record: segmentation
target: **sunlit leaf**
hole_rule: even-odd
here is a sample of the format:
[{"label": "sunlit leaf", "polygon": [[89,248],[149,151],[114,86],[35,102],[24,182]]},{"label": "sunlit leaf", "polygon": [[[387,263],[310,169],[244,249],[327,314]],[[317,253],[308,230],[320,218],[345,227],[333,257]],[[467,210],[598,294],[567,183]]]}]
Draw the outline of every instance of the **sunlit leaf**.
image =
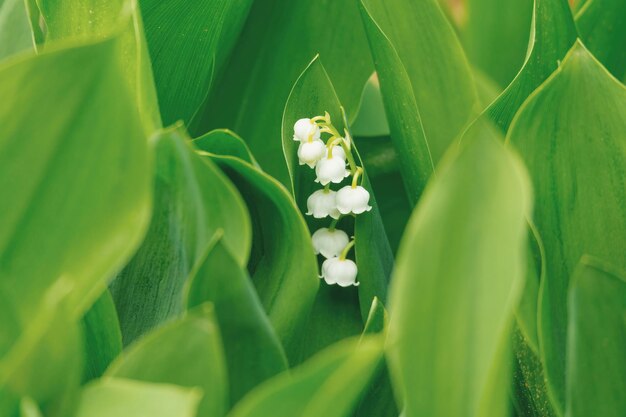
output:
[{"label": "sunlit leaf", "polygon": [[621,231],[626,230],[624,211],[626,204],[626,188],[623,181],[626,168],[626,88],[614,79],[589,53],[581,43],[577,43],[554,75],[523,106],[511,127],[508,139],[520,152],[530,171],[538,201],[534,217],[538,232],[542,239],[545,253],[545,276],[541,283],[539,332],[540,346],[551,388],[561,412],[564,404],[565,374],[565,352],[567,321],[567,291],[571,275],[581,256],[586,253],[611,260],[619,267],[626,267],[626,235]]},{"label": "sunlit leaf", "polygon": [[34,43],[27,11],[24,0],[3,0],[0,4],[0,61],[19,52],[31,50],[30,51],[34,50]]}]

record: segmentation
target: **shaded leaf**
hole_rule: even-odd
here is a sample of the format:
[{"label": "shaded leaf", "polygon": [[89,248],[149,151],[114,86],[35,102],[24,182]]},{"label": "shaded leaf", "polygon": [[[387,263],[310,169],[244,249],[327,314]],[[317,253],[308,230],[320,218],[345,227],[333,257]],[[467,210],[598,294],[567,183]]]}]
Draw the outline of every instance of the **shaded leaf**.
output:
[{"label": "shaded leaf", "polygon": [[626,281],[622,272],[607,266],[595,259],[584,257],[579,264],[574,274],[569,295],[569,327],[567,357],[567,417],[579,417],[593,415],[612,417],[620,417],[626,409],[626,399],[623,395],[626,389],[626,360],[623,355],[626,350]]},{"label": "shaded leaf", "polygon": [[248,19],[230,60],[223,69],[205,106],[191,130],[197,137],[211,129],[227,127],[237,132],[245,139],[263,168],[285,185],[290,184],[286,166],[281,158],[281,117],[292,86],[303,69],[316,53],[320,53],[327,64],[330,76],[337,86],[338,93],[352,118],[356,115],[363,86],[373,70],[366,40],[354,0],[320,0],[304,1],[282,0],[266,0],[254,2]]},{"label": "shaded leaf", "polygon": [[[168,324],[138,340],[116,359],[106,373],[107,377],[125,378],[148,382],[172,384],[190,388],[197,387],[202,389],[202,395],[198,409],[198,416],[217,417],[225,415],[227,408],[227,375],[221,340],[211,307],[205,306],[178,321]],[[168,416],[180,415],[182,411],[173,409]]]},{"label": "shaded leaf", "polygon": [[257,167],[258,165],[245,141],[233,132],[225,129],[216,129],[194,140],[195,146],[207,152],[218,155],[232,156],[240,159]]},{"label": "shaded leaf", "polygon": [[349,416],[362,390],[366,387],[382,356],[382,341],[375,337],[363,338],[357,347],[354,340],[347,340],[333,346],[315,356],[289,374],[283,374],[268,381],[253,391],[238,404],[228,416],[233,417],[264,417],[270,415],[277,417],[290,417],[294,416],[311,417],[323,416],[328,417],[344,417]]},{"label": "shaded leaf", "polygon": [[121,416],[136,417],[195,417],[198,402],[202,394],[196,389],[186,389],[172,385],[158,384],[151,384],[116,378],[96,381],[86,386],[83,390],[76,417],[117,417]]},{"label": "shaded leaf", "polygon": [[577,34],[570,8],[567,0],[534,0],[533,21],[530,34],[529,49],[523,67],[511,83],[502,94],[486,111],[494,122],[505,132],[509,129],[512,120],[520,107],[526,99],[557,67],[575,41]]},{"label": "shaded leaf", "polygon": [[221,333],[228,373],[231,406],[251,389],[265,380],[287,369],[287,363],[283,349],[265,313],[247,273],[234,259],[222,242],[222,235],[219,230],[214,240],[207,248],[205,257],[199,262],[197,267],[191,274],[186,293],[186,302],[189,309],[210,301],[214,306],[216,320]]},{"label": "shaded leaf", "polygon": [[375,72],[364,86],[358,113],[354,121],[351,125],[352,135],[365,137],[382,136],[389,136],[389,127],[385,113],[384,106],[380,89],[380,85],[377,74]]},{"label": "shaded leaf", "polygon": [[233,185],[212,162],[196,154],[184,129],[177,125],[154,136],[152,142],[155,151],[156,171],[154,182],[154,210],[147,236],[134,257],[110,286],[117,307],[125,345],[152,328],[184,312],[182,290],[186,279],[203,254],[208,244],[218,229],[224,229],[223,242],[241,267],[247,263],[251,241],[251,231],[250,220],[243,200]]},{"label": "shaded leaf", "polygon": [[525,264],[526,227],[525,218],[530,209],[530,189],[524,169],[517,158],[500,144],[498,136],[489,128],[482,134],[466,138],[464,144],[450,152],[437,177],[433,179],[412,216],[399,250],[390,299],[392,320],[389,327],[390,365],[397,392],[404,394],[406,417],[427,415],[431,417],[468,416],[503,416],[507,411],[508,356],[506,347],[514,308],[521,290]]},{"label": "shaded leaf", "polygon": [[0,267],[0,284],[8,296],[20,300],[16,305],[22,318],[31,316],[48,288],[61,278],[74,284],[67,303],[74,317],[79,317],[101,294],[109,277],[123,265],[135,249],[143,235],[148,222],[150,203],[149,181],[150,169],[146,140],[142,132],[138,115],[126,89],[122,74],[114,62],[116,38],[104,42],[42,54],[36,57],[16,61],[0,69],[0,96],[9,98],[0,102]]},{"label": "shaded leaf", "polygon": [[626,267],[626,235],[621,231],[626,230],[626,188],[623,181],[626,161],[626,88],[614,79],[589,53],[582,44],[577,43],[557,71],[523,106],[511,127],[508,139],[521,153],[530,171],[539,204],[535,210],[534,222],[542,239],[545,252],[545,277],[542,281],[540,291],[539,343],[551,389],[561,412],[564,404],[565,374],[565,352],[567,321],[567,291],[570,277],[581,256],[586,253],[610,259],[619,267]]}]

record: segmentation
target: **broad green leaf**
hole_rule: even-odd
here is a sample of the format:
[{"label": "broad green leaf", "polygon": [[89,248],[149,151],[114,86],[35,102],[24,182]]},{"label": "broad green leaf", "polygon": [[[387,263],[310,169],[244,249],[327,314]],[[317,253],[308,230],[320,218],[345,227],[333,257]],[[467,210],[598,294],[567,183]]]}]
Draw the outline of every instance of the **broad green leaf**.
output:
[{"label": "broad green leaf", "polygon": [[590,0],[576,13],[576,24],[581,38],[594,56],[617,78],[623,80],[626,75],[626,26],[624,22],[626,14],[626,3],[622,0]]},{"label": "broad green leaf", "polygon": [[45,22],[45,31],[38,43],[38,49],[44,50],[54,46],[57,42],[67,40],[84,42],[102,39],[113,35],[120,36],[114,60],[121,68],[139,110],[145,134],[149,135],[162,126],[152,72],[141,17],[136,0],[83,0],[79,1],[69,0],[25,0],[33,4],[30,18],[37,17],[34,13],[41,13],[41,20]]},{"label": "broad green leaf", "polygon": [[122,379],[103,379],[87,385],[83,390],[76,417],[173,417],[195,417],[198,403],[203,394],[197,389],[189,389],[171,385],[161,384],[152,384]]},{"label": "broad green leaf", "polygon": [[37,404],[30,397],[26,397],[21,400],[20,405],[20,417],[43,417],[43,415]]},{"label": "broad green leaf", "polygon": [[353,135],[365,137],[385,136],[389,136],[389,127],[385,113],[384,106],[380,89],[380,85],[376,72],[370,78],[364,87],[358,113],[351,127]]},{"label": "broad green leaf", "polygon": [[308,417],[349,417],[363,389],[367,386],[382,357],[382,340],[374,335],[361,340],[355,347],[355,340],[346,340],[327,349],[293,370],[290,374],[286,373],[278,376],[261,385],[247,396],[234,408],[228,417],[291,417],[295,416]]},{"label": "broad green leaf", "polygon": [[107,289],[87,312],[83,318],[82,322],[85,356],[85,368],[83,376],[83,382],[100,377],[109,365],[122,351],[122,337],[117,314],[113,300],[109,291]]},{"label": "broad green leaf", "polygon": [[503,146],[493,130],[484,128],[481,134],[465,138],[464,143],[450,152],[437,177],[432,180],[412,216],[398,254],[390,298],[389,359],[397,390],[405,400],[406,417],[504,416],[508,406],[508,356],[506,352],[513,311],[521,291],[525,265],[526,233],[525,218],[531,207],[530,189],[524,168],[516,157]]},{"label": "broad green leaf", "polygon": [[[219,330],[211,307],[205,306],[196,311],[192,312],[183,319],[170,323],[148,334],[133,344],[118,357],[106,372],[107,377],[125,378],[148,382],[172,384],[190,388],[197,387],[202,389],[202,397],[198,409],[198,415],[205,417],[219,417],[225,415],[228,401],[227,374]],[[180,411],[172,410],[171,416],[180,415]]]},{"label": "broad green leaf", "polygon": [[567,0],[534,0],[533,21],[530,33],[529,49],[523,66],[515,78],[502,94],[486,111],[493,121],[505,132],[509,129],[510,124],[518,110],[527,98],[540,84],[544,82],[557,67],[575,41],[577,34],[570,8]]},{"label": "broad green leaf", "polygon": [[186,302],[189,309],[210,301],[214,306],[216,320],[220,330],[228,371],[228,379],[230,390],[230,402],[232,406],[250,390],[265,380],[287,369],[287,361],[282,347],[264,311],[248,274],[234,259],[222,242],[222,234],[218,231],[214,241],[208,245],[205,257],[199,262],[197,267],[191,274],[186,293]]},{"label": "broad green leaf", "polygon": [[0,4],[0,61],[15,54],[24,51],[34,51],[34,42],[32,34],[28,15],[24,0],[3,0]]},{"label": "broad green leaf", "polygon": [[155,153],[156,174],[154,180],[154,208],[151,222],[146,238],[134,257],[110,286],[117,307],[125,346],[147,331],[165,321],[181,314],[184,310],[182,292],[185,280],[204,253],[208,244],[218,229],[224,229],[223,242],[240,266],[245,266],[248,259],[251,241],[251,231],[250,220],[243,200],[233,185],[211,161],[196,155],[187,135],[180,124],[159,133],[153,137],[152,143]]},{"label": "broad green leaf", "polygon": [[[4,417],[7,412],[7,407],[11,402],[27,396],[38,403],[45,415],[49,417],[64,417],[71,414],[79,392],[79,387],[83,370],[83,358],[82,343],[79,328],[71,317],[67,302],[73,284],[68,281],[58,281],[47,293],[28,322],[23,324],[21,333],[7,353],[0,358],[0,411]],[[12,318],[4,316],[2,320],[3,326]]]},{"label": "broad green leaf", "polygon": [[460,35],[470,61],[503,88],[510,83],[519,71],[524,62],[527,49],[533,10],[533,0],[518,0],[504,3],[500,0],[467,0],[466,5],[466,19],[460,30]]},{"label": "broad green leaf", "polygon": [[567,417],[579,417],[595,415],[606,417],[621,417],[626,409],[626,360],[624,356],[626,349],[626,281],[622,272],[606,266],[598,260],[586,257],[580,262],[574,274],[569,295],[569,328],[567,354]]},{"label": "broad green leaf", "polygon": [[[304,214],[307,210],[306,200],[313,192],[323,187],[315,182],[315,172],[306,165],[300,166],[297,155],[297,142],[293,140],[293,126],[298,119],[329,113],[336,128],[342,134],[347,127],[347,122],[343,117],[343,110],[330,80],[320,60],[317,56],[303,72],[293,88],[286,105],[283,117],[282,139],[285,156],[292,180],[292,191],[299,208]],[[360,284],[358,288],[360,311],[364,322],[368,315],[372,299],[377,296],[382,302],[386,299],[387,285],[393,261],[393,257],[367,173],[367,167],[363,167],[362,161],[353,142],[352,151],[357,164],[365,169],[361,185],[369,191],[372,210],[357,216],[354,221],[355,257],[359,269],[358,280]],[[316,220],[309,217],[308,221],[311,232],[322,226],[328,227],[330,219]],[[338,228],[349,232],[347,218],[338,222]],[[347,289],[343,292],[348,293],[352,289]],[[339,187],[333,184],[335,189]]]},{"label": "broad green leaf", "polygon": [[182,120],[188,124],[208,95],[215,67],[219,69],[227,57],[244,23],[253,0],[201,0],[197,1],[175,0],[139,0],[145,25],[145,31],[154,70],[154,76],[159,98],[161,113],[165,126]]},{"label": "broad green leaf", "polygon": [[447,148],[454,141],[477,111],[478,99],[470,69],[458,39],[436,0],[360,0],[361,12],[372,50],[390,125],[392,138],[399,155],[404,178],[411,202],[415,204],[432,169],[431,156],[433,163],[437,164]]},{"label": "broad green leaf", "polygon": [[[280,183],[257,168],[238,158],[227,155],[206,154],[230,177],[244,197],[254,221],[254,236],[250,262],[248,268],[262,304],[276,332],[282,343],[290,363],[294,364],[300,361],[305,328],[319,284],[313,248],[306,225],[288,193]],[[195,143],[202,146],[208,142],[199,137]]]},{"label": "broad green leaf", "polygon": [[116,38],[86,46],[43,53],[36,57],[13,61],[0,68],[0,97],[7,98],[0,101],[0,267],[0,284],[8,296],[20,300],[16,305],[22,318],[32,317],[48,288],[62,278],[73,285],[67,304],[74,317],[80,317],[104,290],[107,281],[127,260],[143,237],[148,221],[151,200],[149,184],[150,169],[147,142],[142,132],[137,112],[126,88],[121,72],[114,62]]},{"label": "broad green leaf", "polygon": [[214,154],[232,156],[240,159],[254,166],[258,167],[258,165],[245,141],[233,132],[225,129],[216,129],[194,140],[195,146],[204,151]]},{"label": "broad green leaf", "polygon": [[626,235],[621,231],[626,230],[624,211],[626,204],[626,188],[623,181],[626,168],[626,88],[613,78],[580,43],[576,43],[556,73],[524,104],[512,125],[507,140],[519,150],[530,171],[539,204],[536,208],[534,221],[544,246],[545,276],[541,283],[540,298],[539,343],[551,390],[562,412],[564,401],[565,377],[565,354],[567,319],[567,291],[570,277],[581,256],[586,253],[611,260],[620,268],[626,268]]},{"label": "broad green leaf", "polygon": [[282,0],[266,0],[254,2],[248,19],[230,60],[221,72],[203,110],[198,116],[192,131],[197,137],[211,129],[227,127],[235,131],[245,139],[263,168],[285,185],[289,184],[288,171],[281,157],[281,117],[291,89],[302,70],[316,53],[320,53],[327,64],[330,77],[336,85],[338,93],[352,119],[356,115],[363,86],[373,71],[369,51],[362,26],[358,19],[358,11],[354,0],[314,0],[304,1]]},{"label": "broad green leaf", "polygon": [[514,330],[513,337],[513,346],[515,357],[515,361],[512,397],[518,417],[556,417],[558,416],[548,394],[545,373],[540,358],[536,352],[528,343],[526,337],[522,335],[518,328]]}]

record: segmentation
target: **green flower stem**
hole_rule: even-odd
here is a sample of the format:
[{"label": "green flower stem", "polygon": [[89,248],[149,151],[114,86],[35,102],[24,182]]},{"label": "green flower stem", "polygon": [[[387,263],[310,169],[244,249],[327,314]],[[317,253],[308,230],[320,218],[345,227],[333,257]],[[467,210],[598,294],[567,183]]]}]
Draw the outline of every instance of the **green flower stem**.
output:
[{"label": "green flower stem", "polygon": [[353,239],[353,240],[349,242],[347,246],[344,248],[339,257],[340,260],[345,260],[348,254],[351,249],[355,244],[355,239]]}]

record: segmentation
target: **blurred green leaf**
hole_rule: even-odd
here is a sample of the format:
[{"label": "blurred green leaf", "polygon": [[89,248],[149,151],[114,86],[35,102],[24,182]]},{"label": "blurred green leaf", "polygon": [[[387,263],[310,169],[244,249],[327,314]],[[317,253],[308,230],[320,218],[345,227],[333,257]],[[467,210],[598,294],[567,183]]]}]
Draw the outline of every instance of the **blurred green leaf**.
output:
[{"label": "blurred green leaf", "polygon": [[[248,268],[262,304],[284,347],[290,363],[294,364],[300,362],[306,323],[319,285],[313,248],[306,225],[288,193],[280,183],[257,168],[236,157],[225,155],[209,154],[210,158],[228,175],[243,195],[250,211],[255,229],[251,257]],[[195,143],[202,147],[208,142],[199,137]]]},{"label": "blurred green leaf", "polygon": [[[44,296],[28,322],[22,323],[21,332],[8,352],[0,358],[0,414],[11,416],[11,401],[15,407],[19,398],[27,396],[37,403],[47,417],[64,417],[72,413],[79,391],[79,387],[83,370],[83,356],[80,329],[71,317],[67,302],[68,296],[73,288],[69,280],[57,282]],[[4,316],[2,320],[3,326],[12,318]]]},{"label": "blurred green leaf", "polygon": [[621,417],[626,409],[626,360],[623,355],[626,350],[626,281],[622,272],[606,266],[595,258],[583,257],[574,274],[569,295],[569,329],[567,349],[567,417],[586,417],[592,415],[607,417]]},{"label": "blurred green leaf", "polygon": [[251,229],[250,220],[244,202],[234,186],[211,161],[196,155],[187,135],[180,125],[159,132],[151,141],[155,151],[156,175],[154,181],[154,210],[147,236],[134,257],[110,286],[119,314],[124,344],[128,344],[142,334],[163,322],[179,315],[184,311],[183,288],[186,279],[203,254],[208,244],[218,229],[224,229],[223,242],[240,266],[245,266],[248,259],[251,242]]},{"label": "blurred green leaf", "polygon": [[531,93],[544,82],[557,67],[575,41],[577,34],[570,8],[567,0],[534,0],[533,21],[530,34],[529,49],[523,67],[511,83],[502,94],[486,111],[494,122],[506,133],[517,111]]},{"label": "blurred green leaf", "polygon": [[466,17],[461,29],[461,38],[470,61],[489,76],[499,85],[504,88],[512,81],[523,65],[527,51],[533,10],[533,0],[520,0],[504,3],[500,0],[467,0],[466,5]]},{"label": "blurred green leaf", "polygon": [[423,416],[435,417],[464,416],[506,416],[508,404],[507,342],[512,322],[512,314],[522,287],[525,266],[526,230],[525,216],[529,213],[531,204],[530,187],[522,164],[510,151],[503,147],[493,128],[486,127],[480,134],[465,138],[463,145],[449,153],[436,178],[432,180],[412,216],[399,250],[390,299],[391,317],[389,332],[390,364],[397,391],[404,394],[406,417]]},{"label": "blurred green leaf", "polygon": [[107,38],[114,35],[120,38],[116,46],[115,57],[110,58],[121,68],[139,110],[145,134],[149,135],[163,126],[160,118],[154,81],[140,14],[136,0],[83,0],[79,1],[69,0],[26,0],[33,4],[30,14],[41,13],[41,21],[45,22],[45,31],[38,43],[38,48],[45,51],[60,41],[69,40],[76,42],[85,42]]},{"label": "blurred green leaf", "polygon": [[194,140],[194,143],[196,147],[206,152],[218,155],[227,156],[232,156],[240,159],[258,168],[258,165],[245,141],[233,132],[226,129],[216,129]]},{"label": "blurred green leaf", "polygon": [[173,417],[195,417],[198,403],[202,394],[196,389],[188,389],[172,385],[154,384],[114,378],[101,379],[86,386],[83,390],[76,417]]},{"label": "blurred green leaf", "polygon": [[0,4],[0,61],[15,54],[24,51],[34,51],[34,42],[27,11],[24,0],[3,0]]},{"label": "blurred green leaf", "polygon": [[[197,414],[203,417],[217,417],[224,416],[227,410],[228,399],[227,372],[221,340],[212,307],[206,305],[192,312],[183,319],[168,324],[148,334],[129,347],[115,360],[106,373],[107,377],[125,378],[148,382],[173,384],[185,387],[200,387],[203,392]],[[180,416],[181,410],[173,410],[168,416]]]},{"label": "blurred green leaf", "polygon": [[366,137],[385,136],[389,136],[389,127],[385,113],[380,87],[377,74],[373,74],[365,85],[362,95],[358,113],[354,121],[351,125],[352,135]]},{"label": "blurred green leaf", "polygon": [[[323,115],[325,111],[331,115],[333,124],[341,134],[347,127],[347,120],[340,118],[344,113],[333,86],[319,58],[317,56],[303,72],[294,86],[287,102],[283,117],[283,149],[292,180],[292,191],[299,208],[304,214],[307,210],[307,200],[310,194],[322,186],[315,183],[315,172],[308,167],[298,165],[297,142],[293,140],[293,125],[299,118]],[[387,239],[374,194],[367,173],[367,168],[363,163],[353,142],[352,147],[357,164],[364,167],[362,186],[370,192],[369,204],[373,207],[371,211],[361,214],[354,219],[355,255],[359,271],[358,279],[360,283],[358,290],[361,315],[364,323],[368,315],[372,299],[377,296],[382,302],[386,299],[387,285],[393,261],[393,256]],[[328,225],[328,219],[320,221],[308,218],[310,231],[314,231],[319,227]],[[341,230],[345,229],[346,220],[341,220],[338,225]]]},{"label": "blurred green leaf", "polygon": [[157,87],[161,112],[165,126],[182,120],[188,124],[208,95],[215,69],[222,66],[241,30],[253,0],[202,0],[189,2],[185,0],[139,0],[145,25],[145,30],[154,72],[155,83]]},{"label": "blurred green leaf", "polygon": [[337,86],[339,95],[352,119],[356,115],[363,86],[373,70],[370,56],[362,26],[358,19],[358,11],[354,0],[316,0],[304,1],[282,0],[261,0],[254,3],[241,36],[229,62],[222,70],[202,112],[198,116],[191,130],[197,137],[211,129],[227,127],[237,132],[246,140],[264,170],[288,187],[289,181],[288,171],[280,155],[282,151],[280,138],[281,132],[281,117],[292,86],[303,69],[316,53],[320,53],[327,64],[330,77]]},{"label": "blurred green leaf", "polygon": [[348,417],[363,390],[368,384],[382,357],[382,340],[374,335],[362,340],[356,347],[355,340],[346,340],[329,348],[312,358],[289,374],[285,373],[266,382],[253,391],[238,404],[229,415],[229,417],[291,417],[295,416],[308,417]]},{"label": "blurred green leaf", "polygon": [[83,318],[82,322],[85,356],[85,367],[83,377],[83,382],[100,377],[115,357],[116,357],[122,352],[122,337],[117,314],[113,300],[109,291],[107,289],[87,312]]},{"label": "blurred green leaf", "polygon": [[626,2],[622,0],[590,0],[576,13],[576,24],[581,38],[594,56],[618,79],[623,80],[626,75],[626,26],[624,22],[626,14]]},{"label": "blurred green leaf", "polygon": [[626,236],[622,231],[626,230],[624,173],[626,166],[626,88],[614,79],[581,44],[577,42],[556,72],[523,106],[511,127],[508,139],[521,153],[530,171],[539,204],[535,211],[534,222],[542,239],[545,252],[545,277],[542,281],[540,291],[539,343],[551,390],[561,413],[564,405],[565,375],[565,354],[567,319],[567,291],[570,277],[581,256],[586,253],[610,259],[619,267],[626,267]]},{"label": "blurred green leaf", "polygon": [[146,140],[141,130],[138,115],[126,89],[120,70],[114,63],[116,39],[87,46],[44,53],[36,57],[17,60],[0,68],[0,97],[11,97],[0,102],[0,272],[0,285],[9,297],[18,300],[19,315],[25,319],[32,316],[47,289],[61,278],[74,285],[67,304],[75,317],[80,317],[101,294],[110,276],[122,266],[135,249],[143,235],[148,222],[150,203],[149,181],[150,167]]},{"label": "blurred green leaf", "polygon": [[204,259],[199,262],[197,268],[191,274],[186,293],[187,307],[192,308],[209,301],[213,304],[222,339],[228,371],[228,379],[230,390],[230,402],[232,406],[250,390],[263,381],[287,369],[287,361],[282,347],[265,313],[247,273],[234,259],[222,242],[222,233],[218,231],[216,236],[207,249]]},{"label": "blurred green leaf", "polygon": [[[424,153],[424,132],[434,164],[438,162],[445,151],[476,112],[477,98],[470,69],[458,39],[436,0],[409,1],[405,0],[362,0],[361,5],[362,17],[367,31],[381,83],[381,87],[394,140],[398,137],[397,148],[405,170],[417,159],[425,173],[433,169],[428,163],[428,155]],[[412,201],[416,202],[415,190],[410,187],[409,179],[405,177]],[[420,118],[423,129],[419,126]]]},{"label": "blurred green leaf", "polygon": [[20,417],[43,417],[42,413],[37,404],[30,397],[26,397],[21,400],[20,405]]}]

